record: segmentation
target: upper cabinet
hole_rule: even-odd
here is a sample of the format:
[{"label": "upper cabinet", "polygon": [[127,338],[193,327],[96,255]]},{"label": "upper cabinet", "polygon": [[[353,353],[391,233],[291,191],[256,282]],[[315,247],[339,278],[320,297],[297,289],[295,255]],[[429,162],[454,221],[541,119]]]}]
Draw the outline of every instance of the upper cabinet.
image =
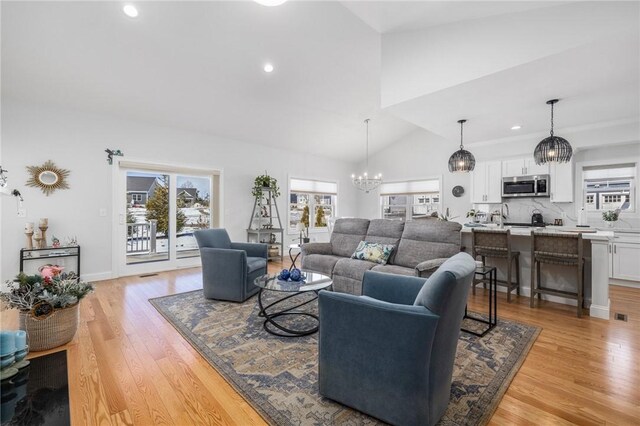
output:
[{"label": "upper cabinet", "polygon": [[551,189],[550,194],[550,202],[574,202],[574,189],[573,166],[573,162],[571,161],[567,163],[553,163],[550,167],[550,185]]},{"label": "upper cabinet", "polygon": [[507,177],[538,175],[549,174],[549,165],[537,165],[533,158],[526,158],[520,158],[510,159],[502,161],[502,176]]},{"label": "upper cabinet", "polygon": [[474,170],[471,174],[471,203],[500,203],[502,200],[501,196],[502,174],[502,161],[481,161],[476,163]]}]

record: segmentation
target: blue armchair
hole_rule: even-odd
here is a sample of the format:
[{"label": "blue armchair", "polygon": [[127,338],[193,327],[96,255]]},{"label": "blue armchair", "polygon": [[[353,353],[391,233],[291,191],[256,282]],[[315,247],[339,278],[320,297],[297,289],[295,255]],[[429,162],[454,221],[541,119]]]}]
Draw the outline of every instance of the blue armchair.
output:
[{"label": "blue armchair", "polygon": [[319,297],[320,332],[319,337],[319,391],[321,395],[394,425],[435,425],[445,412],[450,398],[452,374],[460,329],[469,290],[475,269],[475,262],[467,253],[460,253],[448,259],[429,279],[366,271],[363,281],[363,296],[321,291]]},{"label": "blue armchair", "polygon": [[200,250],[202,265],[204,297],[208,299],[213,299],[240,302],[244,301],[258,292],[259,288],[254,285],[254,279],[267,273],[267,262],[268,248],[267,244],[245,243],[236,243],[231,241],[225,229],[208,229],[193,232]]}]

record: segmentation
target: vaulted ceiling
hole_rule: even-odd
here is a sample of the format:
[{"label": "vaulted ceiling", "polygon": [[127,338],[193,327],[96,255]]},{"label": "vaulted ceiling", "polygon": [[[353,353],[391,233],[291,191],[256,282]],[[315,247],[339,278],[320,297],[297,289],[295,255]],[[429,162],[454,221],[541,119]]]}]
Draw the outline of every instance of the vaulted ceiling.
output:
[{"label": "vaulted ceiling", "polygon": [[[120,2],[2,2],[2,98],[94,112],[208,133],[235,139],[356,162],[364,157],[364,118],[371,118],[371,152],[384,148],[420,127],[451,139],[455,147],[458,118],[469,118],[468,134],[470,143],[510,137],[512,124],[523,124],[523,132],[539,133],[548,127],[547,97],[564,98],[558,106],[558,125],[569,127],[638,119],[638,4],[606,2],[589,12],[581,3],[557,2],[289,2],[271,9],[247,0],[243,2],[137,2],[140,15],[134,20],[123,15]],[[275,71],[267,74],[262,69],[266,62],[274,63]]]}]

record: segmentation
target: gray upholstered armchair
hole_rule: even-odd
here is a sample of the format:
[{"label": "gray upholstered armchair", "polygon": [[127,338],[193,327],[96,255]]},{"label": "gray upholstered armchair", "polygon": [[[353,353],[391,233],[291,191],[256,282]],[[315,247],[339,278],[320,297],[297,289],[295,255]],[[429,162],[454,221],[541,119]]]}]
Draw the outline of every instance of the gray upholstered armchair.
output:
[{"label": "gray upholstered armchair", "polygon": [[254,279],[267,273],[267,257],[268,251],[267,244],[245,243],[232,243],[225,229],[207,229],[194,232],[200,251],[202,266],[204,296],[209,299],[225,300],[229,301],[242,302],[258,292],[259,288],[254,285]]},{"label": "gray upholstered armchair", "polygon": [[319,339],[319,391],[321,395],[395,425],[435,425],[445,412],[450,398],[452,374],[460,329],[469,290],[476,264],[471,256],[461,252],[449,259],[428,279],[367,271],[364,275],[362,296],[323,291],[319,295],[320,334]]}]

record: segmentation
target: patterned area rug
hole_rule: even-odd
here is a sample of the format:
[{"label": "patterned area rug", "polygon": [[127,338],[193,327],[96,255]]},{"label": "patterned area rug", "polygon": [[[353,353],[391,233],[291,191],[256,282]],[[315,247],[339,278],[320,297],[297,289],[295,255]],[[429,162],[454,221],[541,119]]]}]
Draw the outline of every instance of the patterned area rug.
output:
[{"label": "patterned area rug", "polygon": [[[298,338],[282,338],[271,335],[263,329],[263,319],[258,317],[257,297],[253,297],[242,304],[203,299],[202,290],[151,299],[152,304],[190,343],[271,425],[372,425],[381,424],[378,420],[319,396],[317,388],[317,334]],[[499,318],[498,325],[482,339],[462,332],[458,344],[449,408],[439,425],[481,425],[487,423],[540,331],[539,328]],[[295,327],[305,327],[308,320],[289,317],[287,325]],[[317,314],[317,302],[312,302],[301,309]],[[305,294],[294,298],[298,303],[311,295]],[[474,327],[465,320],[466,328]],[[279,296],[270,292],[272,298]]]}]

